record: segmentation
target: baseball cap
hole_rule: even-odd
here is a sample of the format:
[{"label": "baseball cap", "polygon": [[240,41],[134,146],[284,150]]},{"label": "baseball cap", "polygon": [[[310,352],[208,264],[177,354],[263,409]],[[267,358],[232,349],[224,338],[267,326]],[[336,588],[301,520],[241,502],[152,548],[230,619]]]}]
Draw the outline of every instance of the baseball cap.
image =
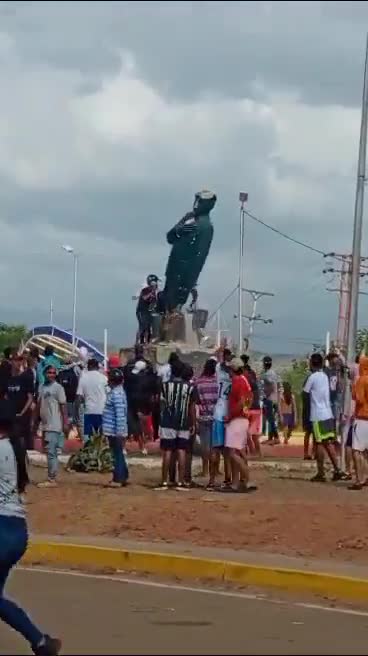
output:
[{"label": "baseball cap", "polygon": [[108,359],[108,364],[110,369],[114,369],[119,368],[120,364],[120,358],[118,354],[111,354]]},{"label": "baseball cap", "polygon": [[137,374],[145,370],[147,366],[147,363],[143,360],[138,360],[135,364],[133,369],[132,372],[133,374]]},{"label": "baseball cap", "polygon": [[235,357],[230,361],[229,366],[232,370],[237,371],[245,366],[241,358]]}]

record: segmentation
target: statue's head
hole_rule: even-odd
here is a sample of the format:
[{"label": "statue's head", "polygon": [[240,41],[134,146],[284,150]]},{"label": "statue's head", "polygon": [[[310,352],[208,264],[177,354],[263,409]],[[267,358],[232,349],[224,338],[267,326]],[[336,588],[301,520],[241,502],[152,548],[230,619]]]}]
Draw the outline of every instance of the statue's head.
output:
[{"label": "statue's head", "polygon": [[193,210],[194,214],[198,216],[198,215],[207,214],[212,210],[216,203],[217,199],[216,195],[212,192],[207,190],[203,190],[196,193],[194,201]]}]

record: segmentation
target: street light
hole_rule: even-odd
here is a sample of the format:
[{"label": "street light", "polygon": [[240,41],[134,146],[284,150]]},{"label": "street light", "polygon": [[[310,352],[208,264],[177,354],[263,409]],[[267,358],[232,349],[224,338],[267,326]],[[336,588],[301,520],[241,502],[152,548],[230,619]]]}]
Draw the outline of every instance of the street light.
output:
[{"label": "street light", "polygon": [[74,352],[76,338],[76,315],[77,293],[77,286],[78,264],[78,255],[75,251],[73,247],[69,245],[62,245],[62,249],[67,253],[73,256],[74,262],[74,285],[73,304],[73,308],[72,331],[72,347]]}]

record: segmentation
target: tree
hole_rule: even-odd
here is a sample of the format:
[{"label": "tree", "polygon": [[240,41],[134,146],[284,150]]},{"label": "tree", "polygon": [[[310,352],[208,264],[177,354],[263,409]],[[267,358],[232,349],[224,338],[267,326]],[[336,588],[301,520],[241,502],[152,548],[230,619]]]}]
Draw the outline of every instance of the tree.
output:
[{"label": "tree", "polygon": [[368,329],[363,328],[365,329],[360,329],[357,331],[356,346],[356,350],[357,354],[365,353],[366,355],[368,352]]},{"label": "tree", "polygon": [[26,326],[22,325],[11,325],[0,323],[0,353],[1,355],[6,347],[17,348],[21,345],[22,342],[26,340],[28,333]]}]

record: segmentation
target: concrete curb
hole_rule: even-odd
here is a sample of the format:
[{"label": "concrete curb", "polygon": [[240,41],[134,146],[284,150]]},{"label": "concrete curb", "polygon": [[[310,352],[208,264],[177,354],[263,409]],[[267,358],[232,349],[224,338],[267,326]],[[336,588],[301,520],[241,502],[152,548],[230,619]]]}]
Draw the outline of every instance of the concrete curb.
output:
[{"label": "concrete curb", "polygon": [[254,565],[243,563],[164,553],[123,549],[118,549],[68,543],[46,542],[35,542],[30,545],[22,562],[26,564],[48,564],[77,568],[92,567],[98,570],[108,570],[145,573],[189,579],[205,579],[213,581],[232,583],[239,585],[261,587],[271,587],[289,591],[307,592],[330,597],[334,597],[366,602],[368,598],[368,580],[319,572]]},{"label": "concrete curb", "polygon": [[[254,460],[250,459],[250,465],[252,469],[283,472],[291,472],[298,473],[309,472],[315,469],[315,463],[311,461],[305,461],[295,458],[295,461],[269,460]],[[161,460],[159,457],[151,456],[144,457],[140,456],[128,455],[127,460],[129,466],[138,467],[149,470],[157,469],[161,469]],[[38,467],[47,467],[47,459],[45,454],[34,451],[29,453],[29,460],[32,465]],[[67,465],[70,455],[61,454],[58,457],[60,465]],[[195,471],[200,469],[201,463],[199,458],[195,457],[193,461],[193,466]]]}]

